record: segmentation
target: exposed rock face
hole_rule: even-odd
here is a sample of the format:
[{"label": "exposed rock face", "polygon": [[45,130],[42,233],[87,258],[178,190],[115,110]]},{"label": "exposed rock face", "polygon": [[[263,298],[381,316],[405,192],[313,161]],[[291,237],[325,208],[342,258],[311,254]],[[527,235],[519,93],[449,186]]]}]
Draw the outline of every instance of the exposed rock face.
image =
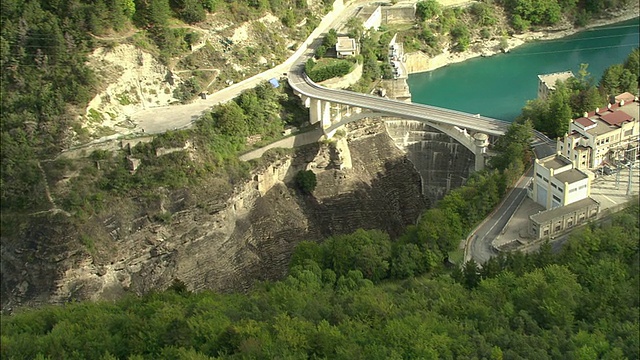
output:
[{"label": "exposed rock face", "polygon": [[475,164],[475,157],[472,152],[447,135],[421,122],[404,120],[385,122],[386,129],[396,145],[406,153],[407,157],[415,166],[422,178],[423,195],[432,203],[441,198],[451,189],[459,187],[465,183]]},{"label": "exposed rock face", "polygon": [[[39,219],[37,228],[2,240],[2,306],[5,311],[17,306],[64,302],[73,299],[115,299],[128,292],[140,294],[150,290],[167,288],[174,279],[180,279],[192,290],[242,291],[248,289],[255,281],[280,278],[286,274],[290,255],[298,242],[304,240],[320,241],[327,236],[351,232],[359,228],[376,228],[388,231],[392,236],[400,234],[408,224],[413,224],[427,203],[421,195],[420,178],[414,167],[394,145],[379,124],[354,131],[349,143],[353,169],[339,170],[338,151],[331,145],[314,144],[300,149],[295,156],[284,157],[257,171],[251,180],[233,187],[214,179],[196,188],[171,191],[161,190],[152,201],[133,199],[114,204],[101,215],[87,220],[82,229],[73,228],[61,213],[46,221]],[[313,196],[304,196],[287,183],[299,170],[310,169],[317,173],[318,185]]]}]

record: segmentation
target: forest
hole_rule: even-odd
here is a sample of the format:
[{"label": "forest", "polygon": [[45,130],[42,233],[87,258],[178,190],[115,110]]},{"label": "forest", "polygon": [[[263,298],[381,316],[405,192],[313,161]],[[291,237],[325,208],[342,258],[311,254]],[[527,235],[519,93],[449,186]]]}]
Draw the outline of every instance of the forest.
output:
[{"label": "forest", "polygon": [[[282,358],[343,359],[635,359],[640,356],[639,308],[640,280],[638,204],[599,223],[592,223],[573,233],[560,253],[554,254],[548,243],[536,254],[508,253],[491,259],[480,268],[472,262],[451,269],[438,262],[421,275],[396,277],[409,262],[403,256],[396,266],[397,243],[390,243],[386,235],[378,231],[363,231],[329,239],[320,245],[302,244],[296,252],[287,277],[281,281],[261,283],[247,294],[191,293],[178,278],[168,290],[139,297],[130,296],[112,303],[73,303],[28,310],[1,318],[2,359],[259,359]],[[437,246],[426,241],[425,248]]]}]

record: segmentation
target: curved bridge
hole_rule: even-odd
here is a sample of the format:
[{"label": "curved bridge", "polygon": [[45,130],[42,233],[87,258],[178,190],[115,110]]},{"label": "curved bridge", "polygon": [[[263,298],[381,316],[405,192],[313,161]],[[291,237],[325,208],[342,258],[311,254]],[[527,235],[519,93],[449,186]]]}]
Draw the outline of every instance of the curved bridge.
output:
[{"label": "curved bridge", "polygon": [[476,171],[484,168],[484,159],[489,136],[498,137],[505,134],[510,123],[505,121],[427,105],[406,102],[343,90],[338,90],[322,87],[311,80],[304,72],[304,63],[298,62],[288,74],[288,82],[296,94],[301,97],[306,107],[310,109],[310,120],[312,124],[320,122],[326,136],[331,137],[338,127],[365,117],[381,117],[386,116],[424,122],[452,137],[473,152],[476,156]]}]

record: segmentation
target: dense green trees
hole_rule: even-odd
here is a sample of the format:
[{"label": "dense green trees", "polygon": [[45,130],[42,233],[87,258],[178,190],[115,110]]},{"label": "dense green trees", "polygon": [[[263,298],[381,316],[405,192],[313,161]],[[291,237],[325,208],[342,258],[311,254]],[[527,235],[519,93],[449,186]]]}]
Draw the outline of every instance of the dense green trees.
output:
[{"label": "dense green trees", "polygon": [[[191,358],[197,359],[275,358],[386,359],[392,358],[579,359],[587,358],[634,359],[639,357],[639,286],[638,205],[612,217],[610,223],[586,228],[575,233],[559,255],[550,254],[547,247],[537,254],[503,254],[480,267],[471,261],[460,271],[443,271],[399,281],[384,281],[374,285],[357,267],[384,269],[386,265],[378,260],[389,255],[384,233],[361,231],[339,239],[334,237],[326,253],[315,243],[301,243],[287,277],[281,281],[261,284],[247,294],[189,293],[179,282],[167,291],[136,298],[132,296],[113,303],[78,303],[25,311],[1,318],[2,359],[44,358],[87,359]],[[408,245],[397,250],[407,268],[420,266],[419,246]],[[320,263],[326,260],[329,267],[323,269]],[[361,251],[368,261],[358,258]]]},{"label": "dense green trees", "polygon": [[416,17],[421,20],[425,20],[433,18],[441,14],[442,12],[441,6],[439,2],[435,0],[428,0],[424,1],[420,1],[416,3]]},{"label": "dense green trees", "polygon": [[319,82],[336,77],[340,77],[346,75],[353,70],[355,66],[353,62],[345,59],[321,59],[318,64],[311,59],[306,64],[305,71],[309,77],[315,82]]},{"label": "dense green trees", "polygon": [[[100,38],[114,31],[136,32],[136,39],[144,39],[146,49],[166,62],[174,56],[184,53],[195,40],[195,36],[185,30],[181,22],[194,23],[205,19],[207,12],[228,13],[231,20],[258,18],[268,11],[278,14],[291,10],[294,24],[305,18],[308,25],[293,33],[293,37],[304,36],[318,21],[303,1],[285,0],[228,2],[216,0],[73,0],[66,1],[24,0],[8,0],[3,2],[0,14],[0,85],[1,97],[0,126],[2,141],[0,196],[0,206],[4,209],[39,211],[48,202],[44,197],[42,173],[38,164],[38,160],[48,160],[76,140],[87,141],[87,135],[78,120],[88,102],[95,94],[99,85],[93,72],[86,66],[87,54],[100,42]],[[175,95],[184,100],[191,98],[201,90],[193,79],[179,89]],[[277,121],[271,126],[265,126],[262,118],[260,127],[266,130],[265,138],[273,137],[278,130]]]},{"label": "dense green trees", "polygon": [[599,90],[608,97],[619,95],[620,93],[627,92],[636,93],[640,84],[640,51],[637,47],[629,55],[623,64],[615,64],[608,67],[604,72],[599,83]]},{"label": "dense green trees", "polygon": [[296,175],[294,179],[296,185],[303,193],[307,194],[311,194],[315,188],[317,184],[316,176],[314,172],[310,170],[300,170]]},{"label": "dense green trees", "polygon": [[603,108],[611,98],[626,91],[636,93],[639,85],[638,81],[640,74],[640,70],[634,68],[638,63],[639,51],[636,47],[629,55],[623,64],[615,64],[606,69],[601,78],[597,87],[587,71],[588,65],[582,64],[576,77],[571,78],[564,82],[560,81],[556,82],[556,88],[547,99],[538,99],[527,101],[517,122],[531,121],[534,128],[553,138],[561,137],[568,131],[570,120],[582,116],[584,112],[590,112],[598,108]]}]

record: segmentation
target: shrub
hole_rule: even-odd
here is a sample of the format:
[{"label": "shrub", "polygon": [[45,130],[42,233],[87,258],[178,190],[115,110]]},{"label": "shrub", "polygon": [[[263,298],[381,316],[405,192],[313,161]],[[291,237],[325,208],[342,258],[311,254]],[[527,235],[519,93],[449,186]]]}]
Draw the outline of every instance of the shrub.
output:
[{"label": "shrub", "polygon": [[315,173],[309,169],[305,171],[299,171],[296,175],[294,180],[296,185],[303,193],[307,194],[311,194],[317,185],[317,181]]}]

